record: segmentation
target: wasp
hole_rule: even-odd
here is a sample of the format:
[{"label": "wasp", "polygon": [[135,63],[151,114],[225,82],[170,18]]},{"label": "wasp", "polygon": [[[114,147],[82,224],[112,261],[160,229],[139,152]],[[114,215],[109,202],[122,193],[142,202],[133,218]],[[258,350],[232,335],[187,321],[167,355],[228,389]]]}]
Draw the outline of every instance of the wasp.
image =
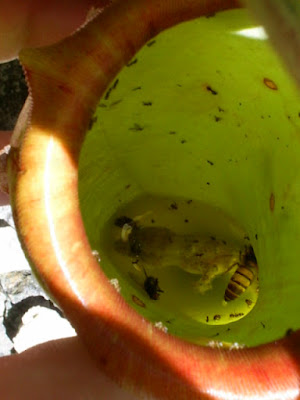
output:
[{"label": "wasp", "polygon": [[241,259],[239,263],[237,263],[238,267],[232,276],[229,282],[225,291],[224,298],[226,302],[234,300],[241,296],[247,289],[251,284],[254,279],[255,275],[254,271],[258,268],[256,258],[252,246],[246,246],[246,250],[240,257]]},{"label": "wasp", "polygon": [[[224,274],[231,270],[240,261],[240,249],[232,244],[219,240],[214,237],[206,237],[196,234],[179,234],[165,227],[155,226],[145,226],[141,224],[143,216],[138,216],[134,218],[124,216],[115,219],[115,225],[121,228],[120,239],[115,242],[115,247],[117,251],[127,255],[134,259],[133,264],[134,268],[141,271],[141,268],[147,267],[147,271],[152,268],[177,267],[191,274],[196,274],[201,277],[193,284],[195,288],[201,295],[212,288],[212,282],[216,277]],[[155,287],[155,282],[148,279],[147,288],[150,283]]]}]

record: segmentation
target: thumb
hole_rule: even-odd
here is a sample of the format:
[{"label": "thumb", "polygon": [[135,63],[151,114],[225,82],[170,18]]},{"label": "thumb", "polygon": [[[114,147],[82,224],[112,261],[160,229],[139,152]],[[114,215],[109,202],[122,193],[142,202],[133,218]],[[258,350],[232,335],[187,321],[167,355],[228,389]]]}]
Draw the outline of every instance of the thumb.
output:
[{"label": "thumb", "polygon": [[67,36],[79,27],[86,19],[88,14],[92,7],[101,9],[108,4],[111,0],[63,0],[50,0],[46,1],[42,0],[5,0],[0,2],[0,62],[7,61],[16,57],[21,49],[25,47],[45,46],[55,42]]}]

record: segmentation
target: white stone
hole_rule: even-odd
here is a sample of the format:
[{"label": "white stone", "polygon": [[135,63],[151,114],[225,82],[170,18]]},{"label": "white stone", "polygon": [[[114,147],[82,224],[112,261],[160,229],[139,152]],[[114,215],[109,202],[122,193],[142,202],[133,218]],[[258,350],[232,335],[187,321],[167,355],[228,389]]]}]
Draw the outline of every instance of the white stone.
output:
[{"label": "white stone", "polygon": [[[30,309],[22,318],[23,325],[13,341],[16,351],[21,352],[33,346],[47,341],[76,335],[75,331],[67,320],[60,317],[56,311],[38,306]],[[22,249],[15,229],[12,215],[11,206],[0,206],[0,220],[4,220],[9,226],[5,226],[5,222],[0,228],[0,255],[1,259],[0,274],[4,274],[16,271],[31,270]],[[6,335],[2,325],[2,319],[1,317],[2,335],[3,337],[0,342],[2,347],[2,355],[9,354],[8,350],[12,345]],[[4,347],[4,338],[7,342]],[[3,309],[0,314],[3,315]]]},{"label": "white stone", "polygon": [[22,319],[23,325],[13,341],[15,349],[19,353],[27,349],[38,344],[52,340],[67,337],[76,336],[76,332],[70,324],[65,318],[61,318],[56,311],[48,309],[44,307],[37,306],[32,308],[25,313]]},{"label": "white stone", "polygon": [[26,270],[30,270],[29,265],[21,248],[14,225],[11,208],[8,204],[0,207],[0,220],[4,220],[9,226],[0,228],[0,254],[1,260],[0,273],[5,273],[15,271]]},{"label": "white stone", "polygon": [[10,205],[2,205],[4,206],[0,206],[0,219],[2,219],[6,221],[11,227],[12,227],[16,226],[14,224],[11,207]]}]

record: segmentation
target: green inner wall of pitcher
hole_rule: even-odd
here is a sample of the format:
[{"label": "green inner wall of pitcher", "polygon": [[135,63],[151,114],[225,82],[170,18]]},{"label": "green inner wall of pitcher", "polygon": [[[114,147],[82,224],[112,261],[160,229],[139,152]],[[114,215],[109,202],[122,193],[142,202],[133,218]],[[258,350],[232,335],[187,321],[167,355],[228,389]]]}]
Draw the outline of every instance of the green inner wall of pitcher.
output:
[{"label": "green inner wall of pitcher", "polygon": [[[145,45],[114,79],[99,103],[81,153],[79,169],[79,194],[83,218],[92,248],[100,253],[102,268],[110,279],[117,279],[123,296],[142,315],[155,323],[160,322],[168,328],[168,332],[199,344],[214,340],[251,346],[271,341],[284,336],[287,330],[299,328],[300,286],[298,268],[300,256],[300,187],[299,183],[300,167],[300,106],[299,97],[293,83],[282,67],[267,40],[245,37],[241,31],[255,26],[245,10],[234,10],[184,23],[163,32]],[[143,286],[145,271],[134,266],[130,257],[114,250],[122,230],[114,225],[115,219],[123,214],[133,218],[145,215],[140,223],[147,226],[165,227],[183,235],[197,233],[236,244],[237,249],[243,249],[247,243],[253,246],[258,265],[259,293],[256,278],[240,298],[224,305],[224,292],[230,278],[228,273],[215,279],[212,290],[203,295],[196,292],[192,286],[198,275],[188,273],[177,265],[171,265],[165,268],[147,265],[146,274],[157,277],[162,290],[158,300],[150,299]],[[253,298],[252,306],[245,301]]]}]

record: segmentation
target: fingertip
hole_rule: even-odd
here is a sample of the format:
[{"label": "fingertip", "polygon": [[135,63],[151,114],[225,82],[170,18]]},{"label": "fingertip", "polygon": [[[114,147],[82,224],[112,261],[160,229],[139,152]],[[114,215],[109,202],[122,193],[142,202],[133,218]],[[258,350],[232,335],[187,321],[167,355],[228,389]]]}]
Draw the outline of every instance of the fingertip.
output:
[{"label": "fingertip", "polygon": [[20,0],[0,2],[0,62],[6,62],[16,58],[22,48],[31,47],[46,46],[56,42],[68,36],[83,24],[88,16],[91,7],[102,9],[112,1],[108,0],[76,0],[78,1],[68,0],[64,1],[58,0],[45,1],[37,0],[26,1]]}]

